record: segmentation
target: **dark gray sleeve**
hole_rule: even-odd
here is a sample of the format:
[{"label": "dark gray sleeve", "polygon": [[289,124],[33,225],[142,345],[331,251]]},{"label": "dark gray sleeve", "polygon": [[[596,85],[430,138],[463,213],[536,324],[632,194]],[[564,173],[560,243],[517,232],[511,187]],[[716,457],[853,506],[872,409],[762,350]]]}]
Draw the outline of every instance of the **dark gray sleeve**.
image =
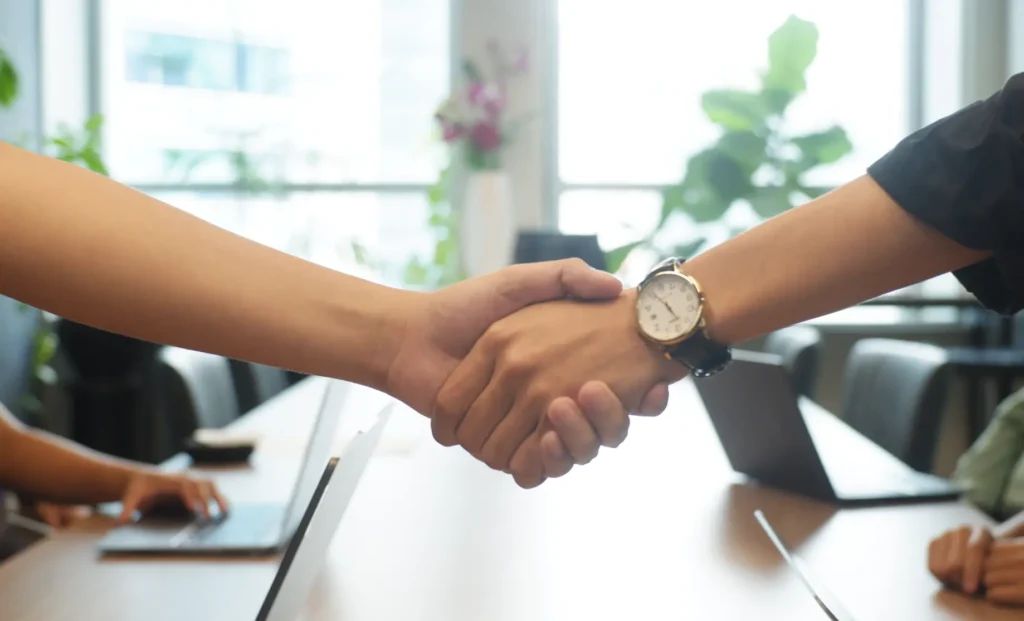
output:
[{"label": "dark gray sleeve", "polygon": [[1024,73],[1009,78],[1003,89],[985,101],[977,102],[910,135],[868,169],[868,174],[906,211],[967,248],[992,251],[992,258],[955,272],[955,277],[988,308],[1004,314],[1012,314],[1024,307],[1024,138]]}]

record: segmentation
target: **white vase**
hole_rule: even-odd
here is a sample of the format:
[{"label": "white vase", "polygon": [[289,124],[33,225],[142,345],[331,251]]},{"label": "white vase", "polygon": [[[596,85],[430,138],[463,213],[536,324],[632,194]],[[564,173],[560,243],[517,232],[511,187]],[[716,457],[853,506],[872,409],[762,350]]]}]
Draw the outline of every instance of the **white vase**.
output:
[{"label": "white vase", "polygon": [[516,235],[515,215],[512,204],[511,188],[508,176],[501,170],[470,172],[464,196],[460,227],[461,254],[464,268],[469,276],[476,276],[494,271],[510,264]]}]

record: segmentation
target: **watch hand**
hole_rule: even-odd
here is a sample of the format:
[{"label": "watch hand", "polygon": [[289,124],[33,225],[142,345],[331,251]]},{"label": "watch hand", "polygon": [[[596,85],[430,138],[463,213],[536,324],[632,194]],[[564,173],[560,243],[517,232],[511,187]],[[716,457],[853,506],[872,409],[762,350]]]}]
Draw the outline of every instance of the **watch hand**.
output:
[{"label": "watch hand", "polygon": [[656,299],[658,299],[666,308],[673,316],[674,318],[678,319],[678,316],[671,307],[664,299],[659,296],[655,295]]}]

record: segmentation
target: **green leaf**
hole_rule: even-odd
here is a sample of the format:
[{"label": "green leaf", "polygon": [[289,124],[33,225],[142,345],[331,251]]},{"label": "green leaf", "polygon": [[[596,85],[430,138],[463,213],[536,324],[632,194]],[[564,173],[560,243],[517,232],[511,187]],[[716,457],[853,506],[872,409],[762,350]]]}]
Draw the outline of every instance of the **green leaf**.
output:
[{"label": "green leaf", "polygon": [[711,188],[721,197],[728,207],[734,201],[747,195],[753,188],[749,173],[733,158],[723,151],[713,151],[706,161],[706,168],[707,180]]},{"label": "green leaf", "polygon": [[99,131],[103,125],[104,119],[103,114],[93,114],[86,122],[84,127],[87,132],[93,134]]},{"label": "green leaf", "polygon": [[662,192],[662,208],[658,228],[665,224],[669,217],[672,213],[683,208],[684,204],[684,189],[682,185],[666,187]]},{"label": "green leaf", "polygon": [[672,252],[673,255],[682,258],[687,259],[697,254],[706,242],[706,238],[701,237],[675,247]]},{"label": "green leaf", "polygon": [[611,273],[616,273],[621,267],[623,263],[631,252],[636,248],[644,244],[646,240],[638,240],[613,249],[605,253],[606,270]]},{"label": "green leaf", "polygon": [[408,285],[424,285],[429,283],[429,268],[419,258],[413,258],[405,267],[403,278],[403,282]]},{"label": "green leaf", "polygon": [[767,159],[767,142],[765,138],[753,132],[747,131],[730,131],[721,136],[717,144],[717,148],[730,157],[743,168],[745,174],[751,176]]},{"label": "green leaf", "polygon": [[835,188],[818,186],[809,186],[797,185],[795,190],[811,199],[817,198],[833,190]]},{"label": "green leaf", "polygon": [[18,95],[19,87],[19,77],[15,68],[7,55],[0,49],[0,107],[6,108],[11,106],[14,102]]},{"label": "green leaf", "polygon": [[795,94],[785,89],[771,88],[764,88],[761,94],[766,106],[771,113],[778,116],[782,116],[787,108],[794,98]]},{"label": "green leaf", "polygon": [[51,145],[70,150],[74,148],[70,142],[65,138],[59,138],[55,137],[48,139]]},{"label": "green leaf", "polygon": [[789,188],[783,187],[763,187],[757,189],[748,199],[754,211],[761,217],[767,219],[785,212],[793,207],[790,197],[791,192]]},{"label": "green leaf", "polygon": [[802,156],[809,168],[817,165],[834,163],[850,153],[854,147],[842,127],[835,126],[824,131],[805,135],[792,138],[791,142],[800,149]]},{"label": "green leaf", "polygon": [[99,154],[91,148],[87,148],[79,154],[80,158],[89,170],[105,176],[109,176],[109,173]]},{"label": "green leaf", "polygon": [[705,93],[702,97],[702,108],[707,117],[714,123],[730,130],[751,130],[763,126],[764,122],[770,111],[764,99],[760,94],[731,90],[713,90]]},{"label": "green leaf", "polygon": [[763,77],[763,85],[765,89],[776,89],[796,95],[805,91],[806,87],[805,73],[816,57],[819,34],[816,26],[811,22],[803,20],[793,15],[774,32],[770,36],[768,41],[769,53],[769,70]]}]

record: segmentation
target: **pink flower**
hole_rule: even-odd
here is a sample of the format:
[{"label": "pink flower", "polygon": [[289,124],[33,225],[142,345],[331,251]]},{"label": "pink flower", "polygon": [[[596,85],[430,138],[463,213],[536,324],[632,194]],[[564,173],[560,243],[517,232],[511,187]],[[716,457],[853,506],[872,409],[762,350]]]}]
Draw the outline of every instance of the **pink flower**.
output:
[{"label": "pink flower", "polygon": [[475,124],[470,131],[470,139],[475,147],[481,151],[493,151],[498,149],[501,145],[501,136],[497,127],[493,122],[483,121]]}]

